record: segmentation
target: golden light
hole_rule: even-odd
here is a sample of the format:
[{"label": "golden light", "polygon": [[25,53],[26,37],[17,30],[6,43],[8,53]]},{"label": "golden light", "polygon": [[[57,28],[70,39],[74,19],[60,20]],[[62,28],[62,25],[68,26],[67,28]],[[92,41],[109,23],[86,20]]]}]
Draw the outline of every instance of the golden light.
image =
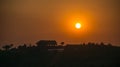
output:
[{"label": "golden light", "polygon": [[76,23],[75,26],[78,30],[79,29],[81,28],[81,24],[80,23]]}]

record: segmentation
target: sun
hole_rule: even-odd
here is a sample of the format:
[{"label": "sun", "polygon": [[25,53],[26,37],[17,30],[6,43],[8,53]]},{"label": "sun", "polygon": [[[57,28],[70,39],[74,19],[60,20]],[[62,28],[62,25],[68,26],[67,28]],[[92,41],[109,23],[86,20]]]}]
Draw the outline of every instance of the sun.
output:
[{"label": "sun", "polygon": [[81,27],[81,24],[79,22],[75,24],[75,28],[78,29],[82,28]]}]

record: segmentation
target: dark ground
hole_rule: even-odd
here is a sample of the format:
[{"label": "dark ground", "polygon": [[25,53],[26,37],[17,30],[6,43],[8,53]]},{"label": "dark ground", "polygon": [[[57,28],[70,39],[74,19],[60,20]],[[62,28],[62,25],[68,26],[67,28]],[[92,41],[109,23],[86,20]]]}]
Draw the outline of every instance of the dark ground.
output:
[{"label": "dark ground", "polygon": [[12,49],[6,47],[6,49],[4,50],[0,50],[0,67],[120,67],[120,47],[116,47],[116,46],[100,44],[98,45],[91,43],[87,44],[75,45],[59,46],[39,46],[42,44],[37,44],[37,46],[29,46],[27,47],[26,45],[20,46],[16,48],[10,48]]}]

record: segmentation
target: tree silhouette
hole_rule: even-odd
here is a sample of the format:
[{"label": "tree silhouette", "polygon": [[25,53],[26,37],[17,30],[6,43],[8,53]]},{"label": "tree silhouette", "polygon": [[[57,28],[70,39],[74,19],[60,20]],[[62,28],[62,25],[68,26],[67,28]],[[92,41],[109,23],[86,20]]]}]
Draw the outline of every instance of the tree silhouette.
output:
[{"label": "tree silhouette", "polygon": [[112,46],[112,44],[110,43],[108,43],[108,46]]},{"label": "tree silhouette", "polygon": [[56,46],[57,44],[58,43],[54,40],[41,40],[36,43],[37,45],[37,46],[43,47],[50,46]]},{"label": "tree silhouette", "polygon": [[99,44],[102,46],[106,45],[102,42]]},{"label": "tree silhouette", "polygon": [[61,44],[62,47],[64,44],[64,42],[59,43]]},{"label": "tree silhouette", "polygon": [[25,43],[24,45],[20,46],[22,45],[18,46],[19,49],[23,49],[27,48],[27,45]]},{"label": "tree silhouette", "polygon": [[10,50],[8,49],[12,48],[13,44],[9,44],[11,45],[6,45],[2,47],[4,50]]}]

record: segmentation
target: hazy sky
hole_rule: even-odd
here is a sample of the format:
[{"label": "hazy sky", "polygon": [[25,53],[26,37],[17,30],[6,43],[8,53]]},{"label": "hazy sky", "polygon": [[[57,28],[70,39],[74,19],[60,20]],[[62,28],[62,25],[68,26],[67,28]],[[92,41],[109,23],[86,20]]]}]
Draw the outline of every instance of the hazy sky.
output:
[{"label": "hazy sky", "polygon": [[[37,43],[35,42],[42,39],[53,40],[58,40],[56,41],[61,42],[63,41],[67,43],[74,43],[93,42],[100,42],[111,43],[116,45],[120,45],[120,1],[118,0],[0,0],[0,45],[12,43],[15,44],[19,44],[28,43],[26,44],[33,43],[31,44]],[[78,20],[82,25],[82,28],[78,30],[77,31],[74,27],[74,22],[75,24]]]}]

